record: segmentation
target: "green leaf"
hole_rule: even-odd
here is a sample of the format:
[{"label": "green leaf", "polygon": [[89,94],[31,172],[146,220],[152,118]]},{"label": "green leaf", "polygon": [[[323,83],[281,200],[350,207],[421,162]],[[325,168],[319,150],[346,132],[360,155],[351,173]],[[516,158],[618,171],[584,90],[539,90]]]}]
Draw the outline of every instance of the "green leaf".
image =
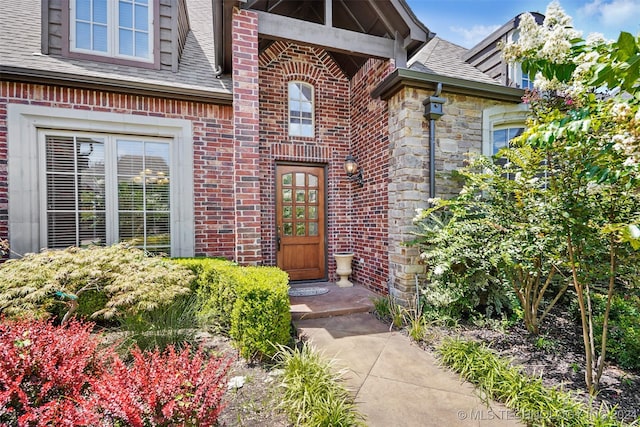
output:
[{"label": "green leaf", "polygon": [[[619,37],[617,41],[614,45],[614,47],[617,47],[618,55],[622,61],[638,52],[636,42],[634,37],[631,33],[625,32],[621,32]],[[624,58],[620,57],[621,54],[625,55]]]}]

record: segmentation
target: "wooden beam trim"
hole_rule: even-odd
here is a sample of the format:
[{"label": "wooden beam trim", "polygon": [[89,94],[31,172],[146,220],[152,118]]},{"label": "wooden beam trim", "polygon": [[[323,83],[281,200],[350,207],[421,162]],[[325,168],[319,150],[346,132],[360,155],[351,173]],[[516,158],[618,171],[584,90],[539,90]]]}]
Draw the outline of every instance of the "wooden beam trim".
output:
[{"label": "wooden beam trim", "polygon": [[267,38],[290,40],[323,47],[336,51],[382,58],[395,58],[394,45],[394,40],[360,33],[333,27],[329,29],[324,25],[258,11],[254,11],[258,14],[258,30],[260,35]]}]

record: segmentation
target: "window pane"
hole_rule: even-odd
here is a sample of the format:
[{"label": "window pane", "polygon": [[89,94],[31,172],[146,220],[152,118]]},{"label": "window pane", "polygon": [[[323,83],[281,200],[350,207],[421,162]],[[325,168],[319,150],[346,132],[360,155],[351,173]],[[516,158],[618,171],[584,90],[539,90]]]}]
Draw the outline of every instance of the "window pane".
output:
[{"label": "window pane", "polygon": [[298,100],[300,97],[300,91],[297,83],[289,83],[289,99],[292,100]]},{"label": "window pane", "polygon": [[76,19],[87,21],[91,20],[91,0],[76,0]]},{"label": "window pane", "polygon": [[292,185],[292,173],[282,174],[282,182],[284,186],[288,186]]},{"label": "window pane", "polygon": [[311,187],[317,187],[318,185],[318,177],[315,175],[309,174],[308,177],[309,183],[308,181],[308,186]]},{"label": "window pane", "polygon": [[314,131],[313,126],[309,125],[304,125],[301,127],[301,131],[300,135],[303,136],[308,137],[312,137],[314,133]]},{"label": "window pane", "polygon": [[133,28],[133,8],[132,4],[126,2],[120,1],[119,4],[119,22],[118,24],[120,27]]},{"label": "window pane", "polygon": [[119,29],[119,49],[118,54],[132,56],[134,55],[133,46],[133,31],[129,30]]},{"label": "window pane", "polygon": [[135,57],[145,58],[149,57],[149,47],[148,49],[149,37],[147,33],[135,32]]},{"label": "window pane", "polygon": [[128,211],[134,210],[137,211],[143,210],[143,204],[144,188],[142,182],[142,178],[138,176],[132,178],[119,176],[118,179],[118,198],[119,210]]},{"label": "window pane", "polygon": [[302,98],[307,101],[311,102],[311,87],[307,85],[301,84]]},{"label": "window pane", "polygon": [[104,178],[97,176],[92,176],[84,175],[79,177],[79,209],[84,211],[89,210],[89,211],[104,210],[105,208],[105,189],[104,185],[105,183]]},{"label": "window pane", "polygon": [[104,143],[101,139],[48,135],[45,139],[46,179],[46,200],[47,246],[51,248],[62,248],[74,245],[103,244],[106,238],[105,217]]},{"label": "window pane", "polygon": [[119,212],[119,233],[120,241],[128,241],[133,245],[140,246],[144,245],[144,214],[139,212],[135,213],[123,212]]},{"label": "window pane", "polygon": [[148,8],[147,6],[137,4],[135,7],[135,26],[136,30],[147,31],[149,30]]},{"label": "window pane", "polygon": [[496,154],[500,149],[505,147],[507,144],[507,131],[506,129],[502,129],[500,130],[495,130],[493,133],[493,147],[492,154]]},{"label": "window pane", "polygon": [[317,190],[309,190],[309,203],[316,203],[317,201]]},{"label": "window pane", "polygon": [[291,222],[285,222],[283,225],[283,234],[286,236],[292,236],[293,234],[293,226]]},{"label": "window pane", "polygon": [[317,207],[315,206],[309,206],[308,209],[308,218],[311,219],[316,219],[318,218],[317,213]]},{"label": "window pane", "polygon": [[48,172],[66,172],[73,173],[75,169],[74,162],[74,139],[71,137],[47,137],[46,142],[46,168]]},{"label": "window pane", "polygon": [[170,228],[169,213],[151,213],[146,215],[146,234],[147,246],[166,246],[169,244],[170,236]]},{"label": "window pane", "polygon": [[283,209],[283,218],[286,219],[292,219],[292,207],[290,206],[284,206]]},{"label": "window pane", "polygon": [[57,210],[76,211],[76,194],[75,190],[76,182],[76,176],[73,174],[47,174],[47,210]]},{"label": "window pane", "polygon": [[93,7],[93,22],[107,25],[107,0],[94,0]]},{"label": "window pane", "polygon": [[296,226],[296,236],[305,236],[305,226],[306,226],[304,222],[300,223],[297,223]]},{"label": "window pane", "polygon": [[81,23],[76,23],[76,27],[75,44],[77,48],[82,49],[91,49],[91,25],[87,23]]},{"label": "window pane", "polygon": [[290,189],[283,189],[283,201],[286,202],[291,202],[292,200],[292,190]]},{"label": "window pane", "polygon": [[105,245],[106,243],[105,214],[103,210],[102,212],[82,212],[80,215],[79,238],[79,243],[81,246],[94,245]]},{"label": "window pane", "polygon": [[146,209],[149,211],[169,211],[169,193],[170,195],[168,179],[165,183],[164,179],[153,178],[147,178],[147,183],[145,187]]},{"label": "window pane", "polygon": [[295,184],[296,186],[300,187],[304,187],[305,185],[305,173],[296,173]]},{"label": "window pane", "polygon": [[108,48],[107,31],[107,27],[100,25],[93,25],[93,50],[104,52],[107,52]]},{"label": "window pane", "polygon": [[305,219],[305,210],[304,206],[300,206],[296,207],[296,219]]},{"label": "window pane", "polygon": [[317,236],[318,234],[318,224],[315,222],[311,222],[308,224],[309,230],[309,236]]},{"label": "window pane", "polygon": [[47,247],[54,249],[64,248],[77,245],[76,218],[76,213],[69,213],[49,212],[47,215]]},{"label": "window pane", "polygon": [[142,142],[138,141],[133,141],[119,140],[117,144],[117,171],[118,175],[136,176],[136,175],[140,176],[144,173],[143,154],[143,150],[144,146]]},{"label": "window pane", "polygon": [[296,201],[299,202],[304,202],[305,200],[305,190],[296,190]]}]

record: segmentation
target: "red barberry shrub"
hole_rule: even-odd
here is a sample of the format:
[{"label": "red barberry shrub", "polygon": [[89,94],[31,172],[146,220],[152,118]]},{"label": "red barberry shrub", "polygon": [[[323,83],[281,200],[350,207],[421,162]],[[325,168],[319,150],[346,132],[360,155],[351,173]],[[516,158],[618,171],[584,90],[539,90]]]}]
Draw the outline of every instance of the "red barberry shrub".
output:
[{"label": "red barberry shrub", "polygon": [[191,353],[189,346],[177,353],[171,345],[163,354],[159,350],[144,353],[137,349],[132,350],[132,364],[125,364],[117,355],[112,355],[101,376],[96,378],[92,384],[92,406],[106,424],[129,425],[134,427],[151,426],[214,426],[223,407],[222,398],[226,390],[226,376],[230,361],[219,358],[208,360],[201,350]]},{"label": "red barberry shrub", "polygon": [[93,376],[98,374],[98,338],[91,335],[92,324],[73,321],[65,326],[55,326],[47,321],[31,321],[27,320],[11,321],[0,318],[0,425],[37,426],[53,425],[62,426],[91,425],[98,419],[87,405],[86,395]]}]

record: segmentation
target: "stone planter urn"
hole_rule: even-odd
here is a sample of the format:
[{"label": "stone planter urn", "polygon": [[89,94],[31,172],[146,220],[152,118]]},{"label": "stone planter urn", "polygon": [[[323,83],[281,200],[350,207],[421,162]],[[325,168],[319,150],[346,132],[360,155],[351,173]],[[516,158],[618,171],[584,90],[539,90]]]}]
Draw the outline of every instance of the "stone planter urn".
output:
[{"label": "stone planter urn", "polygon": [[352,273],[352,268],[351,266],[354,255],[353,253],[335,253],[334,257],[336,261],[336,272],[340,279],[336,284],[337,286],[342,287],[352,287],[353,283],[348,280],[349,275]]}]

